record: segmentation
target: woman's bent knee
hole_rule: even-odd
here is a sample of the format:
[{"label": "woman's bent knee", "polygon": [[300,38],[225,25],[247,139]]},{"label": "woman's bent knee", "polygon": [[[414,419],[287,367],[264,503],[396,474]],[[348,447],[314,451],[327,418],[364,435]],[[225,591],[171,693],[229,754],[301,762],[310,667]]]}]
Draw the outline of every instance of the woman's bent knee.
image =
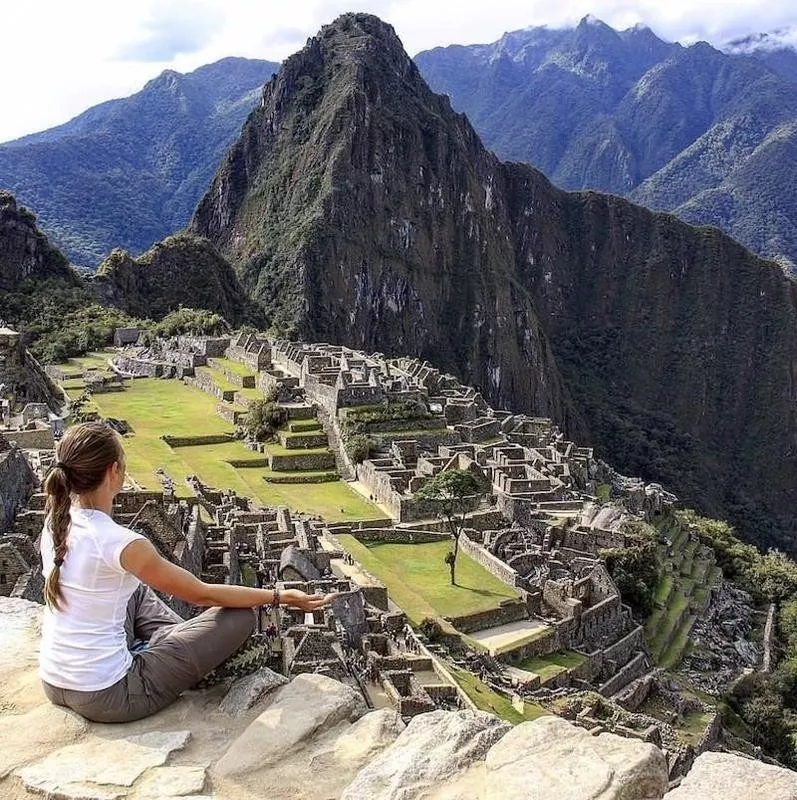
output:
[{"label": "woman's bent knee", "polygon": [[240,636],[241,643],[254,632],[256,625],[256,620],[255,611],[250,608],[224,608],[220,610],[219,623],[232,632]]}]

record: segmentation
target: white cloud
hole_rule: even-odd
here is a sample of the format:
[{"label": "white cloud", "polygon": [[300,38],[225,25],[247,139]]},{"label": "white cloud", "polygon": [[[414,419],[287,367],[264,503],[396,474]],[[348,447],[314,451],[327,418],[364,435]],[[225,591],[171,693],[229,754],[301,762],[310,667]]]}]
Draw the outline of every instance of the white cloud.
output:
[{"label": "white cloud", "polygon": [[63,122],[95,103],[132,93],[165,68],[186,71],[229,55],[280,60],[301,47],[318,29],[344,11],[371,11],[393,24],[410,54],[438,45],[494,41],[506,31],[534,25],[572,25],[589,12],[620,29],[642,21],[664,38],[688,42],[704,39],[720,45],[732,38],[797,24],[797,10],[792,0],[703,0],[699,3],[689,0],[589,0],[494,0],[477,4],[460,0],[295,0],[136,0],[28,0],[26,4],[3,1],[0,41],[5,76],[0,85],[0,142]]}]

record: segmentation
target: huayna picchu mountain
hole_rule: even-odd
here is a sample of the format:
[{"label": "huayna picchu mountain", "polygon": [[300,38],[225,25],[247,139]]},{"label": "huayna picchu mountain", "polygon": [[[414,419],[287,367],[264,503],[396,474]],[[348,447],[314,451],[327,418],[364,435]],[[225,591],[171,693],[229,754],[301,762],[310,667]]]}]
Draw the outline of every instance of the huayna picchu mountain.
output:
[{"label": "huayna picchu mountain", "polygon": [[790,47],[765,47],[761,40],[732,45],[725,53],[701,41],[689,47],[660,40],[649,28],[640,25],[620,32],[589,16],[573,29],[531,28],[506,34],[495,44],[441,47],[418,54],[415,60],[432,89],[449,95],[455,109],[466,113],[487,145],[502,158],[525,161],[542,170],[557,185],[570,190],[588,189],[619,194],[654,209],[669,210],[691,223],[717,225],[761,255],[778,260],[797,277],[797,204],[792,188],[797,182],[797,53]]},{"label": "huayna picchu mountain", "polygon": [[271,80],[195,213],[190,230],[209,238],[236,268],[249,295],[262,304],[274,327],[314,340],[325,340],[383,353],[428,356],[480,388],[492,403],[553,416],[580,437],[585,431],[604,457],[634,474],[663,481],[708,512],[731,515],[749,537],[793,548],[797,494],[797,289],[774,263],[763,261],[715,229],[694,228],[667,214],[655,214],[616,197],[562,192],[532,167],[502,163],[485,149],[467,119],[429,89],[390,26],[369,15],[352,14],[326,27]]},{"label": "huayna picchu mountain", "polygon": [[279,67],[277,63],[229,57],[184,75],[168,69],[131,97],[109,101],[92,108],[63,125],[0,145],[0,188],[12,191],[20,202],[35,210],[46,233],[75,265],[93,268],[114,248],[120,247],[137,254],[186,225],[223,155],[236,138],[242,124],[259,97],[263,85]]}]

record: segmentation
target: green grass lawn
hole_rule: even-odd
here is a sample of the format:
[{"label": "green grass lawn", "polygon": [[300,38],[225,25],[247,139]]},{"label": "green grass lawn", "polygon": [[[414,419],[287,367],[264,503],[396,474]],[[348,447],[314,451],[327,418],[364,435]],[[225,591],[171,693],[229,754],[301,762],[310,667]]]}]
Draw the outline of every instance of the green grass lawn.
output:
[{"label": "green grass lawn", "polygon": [[239,362],[222,357],[213,357],[211,360],[214,365],[225,368],[234,374],[243,377],[255,376],[255,372],[249,367]]},{"label": "green grass lawn", "polygon": [[308,420],[290,420],[288,423],[288,432],[295,433],[309,432],[313,433],[321,431],[322,427],[320,423],[317,419],[312,419]]},{"label": "green grass lawn", "polygon": [[544,707],[530,702],[524,703],[524,710],[522,714],[512,705],[511,701],[491,689],[472,673],[450,667],[450,671],[468,697],[480,710],[492,713],[513,724],[517,724],[538,718],[549,713]]},{"label": "green grass lawn", "polygon": [[69,368],[80,369],[96,369],[101,371],[110,370],[108,359],[118,355],[117,351],[105,350],[87,354],[83,356],[71,358],[57,365],[68,371]]},{"label": "green grass lawn", "polygon": [[151,489],[161,488],[154,470],[161,467],[174,480],[178,496],[189,497],[190,491],[184,482],[186,476],[196,474],[205,484],[222,489],[230,488],[265,505],[286,505],[295,511],[320,515],[331,522],[385,517],[380,510],[340,481],[321,484],[278,485],[266,483],[264,477],[275,474],[266,468],[233,468],[227,460],[261,460],[264,455],[247,450],[240,441],[209,445],[170,448],[160,437],[164,434],[183,436],[231,433],[233,428],[216,414],[216,399],[196,388],[173,380],[139,379],[128,383],[127,391],[96,395],[94,399],[102,415],[125,419],[135,432],[125,438],[128,471],[141,486]]},{"label": "green grass lawn", "polygon": [[515,665],[520,669],[537,674],[543,683],[562,673],[580,666],[584,663],[587,657],[574,651],[562,651],[539,657],[533,657],[525,659]]},{"label": "green grass lawn", "polygon": [[365,568],[385,584],[391,597],[417,626],[427,617],[455,617],[496,608],[504,601],[518,599],[519,594],[488,572],[464,553],[460,552],[457,561],[457,586],[451,586],[448,568],[443,559],[450,548],[450,543],[446,541],[416,544],[389,544],[378,542],[363,544],[350,535],[338,535],[340,542]]}]

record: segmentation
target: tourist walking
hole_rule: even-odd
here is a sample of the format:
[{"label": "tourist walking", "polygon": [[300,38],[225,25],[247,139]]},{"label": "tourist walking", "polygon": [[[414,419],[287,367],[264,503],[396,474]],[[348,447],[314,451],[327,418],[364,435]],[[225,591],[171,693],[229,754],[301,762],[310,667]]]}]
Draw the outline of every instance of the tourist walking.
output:
[{"label": "tourist walking", "polygon": [[[167,706],[237,650],[255,629],[254,607],[287,604],[309,612],[327,605],[335,596],[317,597],[295,590],[279,590],[206,583],[162,557],[147,538],[115,523],[111,517],[114,498],[122,489],[125,473],[125,456],[120,435],[102,423],[87,423],[70,428],[59,443],[56,461],[45,478],[46,521],[41,540],[46,603],[40,657],[40,675],[46,696],[56,705],[68,707],[89,720],[100,722],[125,722],[143,718]],[[153,589],[209,610],[185,621],[158,598]],[[136,640],[148,643],[142,651],[130,652]]]}]

